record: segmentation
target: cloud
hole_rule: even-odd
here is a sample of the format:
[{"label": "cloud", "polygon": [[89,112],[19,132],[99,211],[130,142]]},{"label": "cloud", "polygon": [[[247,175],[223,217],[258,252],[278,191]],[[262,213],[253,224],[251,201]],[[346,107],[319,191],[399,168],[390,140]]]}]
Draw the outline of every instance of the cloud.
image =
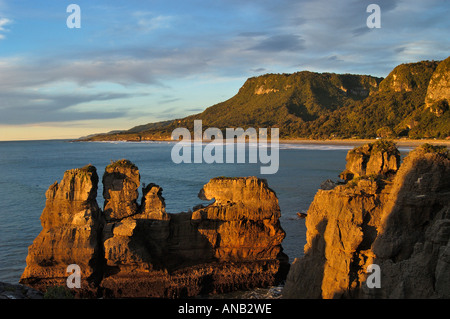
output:
[{"label": "cloud", "polygon": [[257,73],[261,73],[267,71],[267,69],[265,68],[259,67],[261,68],[258,68],[250,69],[251,72]]},{"label": "cloud", "polygon": [[137,21],[136,20],[137,28],[134,30],[146,33],[154,31],[160,29],[169,28],[174,17],[166,15],[155,15],[151,12],[145,12],[139,11],[132,14],[136,17]]},{"label": "cloud", "polygon": [[257,31],[253,32],[249,31],[247,32],[241,32],[237,35],[239,36],[246,37],[256,37],[265,36],[269,33],[265,32]]},{"label": "cloud", "polygon": [[5,26],[12,23],[12,20],[11,20],[7,18],[0,18],[0,40],[5,38],[5,35],[3,33],[10,31]]},{"label": "cloud", "polygon": [[55,84],[64,81],[73,82],[79,85],[84,86],[94,83],[106,82],[119,84],[125,86],[140,84],[162,85],[161,79],[202,71],[205,62],[202,58],[197,60],[195,55],[190,57],[183,52],[173,51],[164,55],[159,54],[142,57],[130,55],[118,56],[116,49],[99,53],[94,51],[82,58],[66,56],[62,55],[42,58],[36,57],[4,59],[0,59],[0,88],[4,89],[8,88],[13,89],[24,87],[43,86]]},{"label": "cloud", "polygon": [[111,101],[117,99],[123,99],[130,98],[132,94],[114,93],[80,94],[59,94],[55,95],[42,93],[30,92],[2,92],[2,102],[0,108],[1,113],[0,124],[31,124],[43,122],[66,122],[90,119],[111,119],[126,116],[127,112],[125,108],[115,110],[95,108],[84,110],[81,108],[77,108],[80,104],[98,102]]},{"label": "cloud", "polygon": [[[144,85],[165,86],[168,81],[197,75],[236,76],[244,77],[258,69],[285,72],[295,71],[295,65],[315,66],[317,62],[332,56],[339,56],[331,71],[350,71],[359,68],[371,69],[370,61],[382,60],[387,69],[394,66],[401,54],[396,48],[407,47],[408,42],[416,42],[424,39],[411,40],[416,36],[410,30],[417,20],[412,19],[422,11],[426,15],[426,4],[420,4],[416,1],[378,0],[382,13],[382,30],[371,30],[365,25],[367,16],[366,7],[371,1],[351,0],[347,1],[335,0],[298,1],[262,2],[231,0],[232,11],[241,16],[242,24],[214,26],[214,31],[209,30],[198,17],[207,13],[219,15],[221,12],[197,10],[202,14],[193,9],[191,21],[195,21],[195,32],[189,32],[191,26],[182,23],[180,18],[169,12],[142,10],[133,10],[124,24],[129,38],[136,33],[154,32],[164,30],[158,37],[139,38],[136,42],[131,41],[112,46],[91,46],[86,50],[80,49],[73,52],[58,52],[46,58],[27,57],[4,63],[0,60],[0,87],[27,87],[49,85],[63,81],[72,81],[81,86],[104,82],[118,84],[128,87],[137,84]],[[414,27],[415,33],[421,28],[433,34],[433,24],[424,25],[427,19],[421,18],[422,25]],[[434,12],[433,19],[442,24],[444,14],[442,10]],[[446,46],[441,42],[431,41],[427,47],[432,54],[434,46]],[[217,9],[213,6],[208,10],[222,10],[222,4]],[[180,35],[190,34],[183,42]],[[403,17],[404,12],[414,12]],[[442,6],[442,1],[433,0]],[[388,48],[381,53],[379,48]]]},{"label": "cloud", "polygon": [[359,27],[352,30],[352,35],[355,36],[360,36],[365,34],[369,32],[370,32],[371,28],[370,30],[367,26],[361,26],[363,27]]},{"label": "cloud", "polygon": [[290,51],[295,52],[304,49],[304,40],[300,36],[292,34],[282,34],[278,35],[274,35],[263,39],[257,44],[248,49],[263,52],[273,52]]},{"label": "cloud", "polygon": [[[156,118],[164,118],[174,112],[161,114],[152,111],[151,105],[175,103],[181,99],[177,97],[166,98],[142,99],[149,86],[167,90],[168,86],[163,82],[175,78],[179,79],[207,71],[207,54],[194,48],[189,49],[190,54],[177,50],[134,48],[123,48],[123,50],[95,50],[72,55],[56,54],[46,57],[28,56],[5,58],[0,58],[0,109],[1,115],[0,124],[29,124],[43,122],[64,122],[87,119],[108,119],[131,116],[138,113],[147,105]],[[107,87],[118,86],[121,93],[114,93]],[[110,103],[119,108],[112,110],[101,106]],[[143,50],[153,54],[142,54]],[[90,109],[86,109],[86,105],[91,105]]]},{"label": "cloud", "polygon": [[179,101],[182,99],[180,98],[168,98],[160,100],[159,99],[158,104],[164,105],[162,104],[168,104]]},{"label": "cloud", "polygon": [[186,111],[189,113],[199,113],[205,110],[202,108],[190,108],[183,110]]}]

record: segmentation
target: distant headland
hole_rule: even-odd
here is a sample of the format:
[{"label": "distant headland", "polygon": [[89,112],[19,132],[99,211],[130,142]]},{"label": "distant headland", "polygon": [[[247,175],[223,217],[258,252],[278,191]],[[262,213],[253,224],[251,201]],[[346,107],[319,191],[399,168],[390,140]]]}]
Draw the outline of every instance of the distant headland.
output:
[{"label": "distant headland", "polygon": [[171,134],[174,129],[182,127],[193,130],[194,120],[202,120],[204,130],[210,127],[216,127],[222,130],[233,127],[252,128],[279,128],[279,137],[281,141],[308,142],[324,141],[331,143],[349,141],[354,145],[381,138],[394,139],[400,145],[407,142],[411,145],[418,145],[425,142],[431,143],[435,140],[450,141],[450,57],[442,61],[425,61],[401,64],[394,68],[385,79],[368,75],[321,73],[303,71],[291,74],[270,74],[249,78],[240,89],[236,95],[225,101],[206,108],[203,112],[178,119],[164,121],[137,126],[127,130],[96,134],[80,138],[79,141],[166,141],[171,139]]}]

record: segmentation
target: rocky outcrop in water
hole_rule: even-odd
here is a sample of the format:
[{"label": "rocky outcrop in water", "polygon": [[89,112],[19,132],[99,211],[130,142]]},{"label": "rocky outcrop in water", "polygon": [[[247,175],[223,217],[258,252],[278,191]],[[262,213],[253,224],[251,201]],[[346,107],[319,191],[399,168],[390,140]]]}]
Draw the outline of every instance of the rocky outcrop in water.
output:
[{"label": "rocky outcrop in water", "polygon": [[140,185],[140,176],[138,168],[134,164],[127,160],[119,160],[119,161],[112,163],[106,167],[102,180],[104,188],[103,187],[104,207],[103,211],[107,221],[118,220],[132,215],[138,212],[138,205],[137,200],[139,196],[138,189]]},{"label": "rocky outcrop in water", "polygon": [[398,169],[400,164],[400,153],[396,147],[392,144],[381,140],[378,143],[366,144],[349,151],[346,157],[346,169],[340,175],[341,178],[347,181],[363,176],[369,176],[386,175],[391,173],[395,173]]},{"label": "rocky outcrop in water", "polygon": [[[428,145],[424,145],[410,152],[396,172],[393,165],[389,170],[391,174],[386,175],[384,166],[376,165],[380,170],[347,181],[346,185],[339,185],[330,190],[319,190],[309,208],[306,220],[307,232],[307,243],[304,248],[305,255],[295,260],[290,269],[283,293],[284,298],[450,298],[450,159],[446,148]],[[365,154],[367,164],[374,156],[379,160],[389,158],[390,148],[383,150],[382,155],[373,153],[377,145],[362,147],[373,151]],[[368,276],[372,274],[367,268],[373,264],[379,267],[379,286],[367,284]],[[347,172],[353,164],[348,162]]]},{"label": "rocky outcrop in water", "polygon": [[48,286],[65,285],[68,276],[67,269],[68,265],[76,264],[83,269],[82,284],[87,289],[99,279],[100,263],[102,256],[102,251],[99,239],[103,228],[104,220],[96,201],[98,177],[95,167],[89,165],[83,168],[66,171],[62,180],[59,184],[56,182],[50,186],[46,193],[46,205],[41,216],[42,230],[28,250],[27,266],[22,275],[21,283],[25,284],[37,289],[42,290]]},{"label": "rocky outcrop in water", "polygon": [[281,243],[285,235],[279,223],[280,211],[277,198],[265,181],[254,177],[240,178],[215,178],[205,185],[199,194],[200,198],[208,200],[215,199],[213,203],[205,207],[201,205],[192,211],[175,214],[167,213],[161,187],[154,184],[147,185],[143,190],[141,204],[137,202],[140,183],[139,169],[128,160],[120,160],[106,167],[103,182],[104,209],[100,210],[95,199],[98,179],[93,166],[67,171],[62,181],[51,186],[47,192],[47,202],[41,218],[43,230],[29,248],[26,267],[20,283],[45,291],[48,287],[65,285],[68,274],[65,270],[69,264],[77,264],[82,270],[81,288],[76,290],[78,295],[84,297],[162,297],[169,298],[186,297],[273,285],[285,278],[289,266],[286,255],[282,251]]}]

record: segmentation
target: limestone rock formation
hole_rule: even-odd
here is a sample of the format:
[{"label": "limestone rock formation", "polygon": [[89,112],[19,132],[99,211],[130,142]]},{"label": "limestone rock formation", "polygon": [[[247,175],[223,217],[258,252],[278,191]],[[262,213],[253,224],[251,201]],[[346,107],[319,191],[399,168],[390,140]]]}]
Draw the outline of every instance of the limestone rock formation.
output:
[{"label": "limestone rock formation", "polygon": [[427,88],[430,77],[434,71],[438,62],[434,61],[423,61],[415,63],[408,63],[397,65],[379,85],[380,91],[410,92],[418,89]]},{"label": "limestone rock formation", "polygon": [[390,173],[394,173],[398,170],[400,163],[400,153],[394,145],[387,141],[381,140],[374,143],[366,144],[349,151],[346,158],[347,162],[345,171],[340,174],[341,178],[348,181],[358,177],[365,176],[385,175]]},{"label": "limestone rock formation", "polygon": [[137,212],[138,208],[137,200],[139,195],[138,190],[140,183],[140,177],[138,169],[134,164],[127,160],[119,160],[107,166],[103,178],[103,183],[104,187],[103,192],[103,196],[105,200],[104,205],[104,212],[105,216],[108,221],[123,218],[131,215]]},{"label": "limestone rock formation", "polygon": [[338,183],[331,180],[332,179],[328,179],[320,184],[320,189],[325,190],[330,190],[334,188],[338,185]]},{"label": "limestone rock formation", "polygon": [[[269,188],[266,181],[255,177],[247,178],[214,178],[200,190],[199,198],[207,200],[215,199],[214,203],[204,208],[196,210],[192,215],[192,219],[197,221],[200,233],[207,238],[214,250],[214,257],[220,260],[234,261],[249,260],[265,260],[276,259],[278,255],[283,256],[281,243],[285,236],[279,222],[280,210],[275,193]],[[215,225],[210,225],[212,220]]]},{"label": "limestone rock formation", "polygon": [[76,293],[80,296],[129,297],[164,297],[168,298],[185,297],[272,285],[285,278],[289,266],[287,257],[282,251],[281,243],[285,236],[279,222],[280,210],[275,193],[269,188],[266,181],[253,177],[231,178],[215,178],[205,185],[199,194],[200,198],[215,201],[206,207],[200,205],[192,211],[175,214],[167,213],[161,187],[151,183],[144,188],[140,205],[137,201],[140,177],[138,168],[130,161],[120,160],[106,167],[103,179],[104,211],[99,210],[96,199],[98,177],[93,166],[67,171],[61,183],[52,185],[47,192],[47,203],[41,218],[43,230],[30,248],[26,267],[20,282],[43,291],[49,286],[64,285],[67,277],[66,268],[69,264],[78,264],[82,270],[82,288]]},{"label": "limestone rock formation", "polygon": [[406,158],[394,180],[379,229],[379,234],[373,244],[372,249],[375,256],[374,263],[380,264],[381,270],[382,290],[378,292],[364,290],[365,295],[389,298],[450,298],[450,265],[449,261],[450,243],[450,159],[446,147],[438,148],[427,145],[419,148],[413,152]]},{"label": "limestone rock formation", "polygon": [[437,116],[441,115],[444,111],[448,110],[450,101],[450,57],[439,63],[431,78],[429,83],[425,100],[426,107],[431,109]]},{"label": "limestone rock formation", "polygon": [[[307,232],[307,240],[304,257],[295,260],[290,269],[283,292],[284,298],[448,298],[450,294],[449,278],[450,270],[449,256],[450,246],[450,161],[446,147],[424,145],[409,153],[395,175],[388,176],[381,174],[357,178],[331,190],[319,190],[309,208],[306,220]],[[367,285],[368,267],[372,264],[378,265],[380,269],[380,288]]]},{"label": "limestone rock formation", "polygon": [[211,292],[222,292],[235,289],[233,287],[248,288],[254,286],[264,286],[275,283],[282,271],[286,272],[287,258],[282,252],[281,243],[285,235],[279,223],[280,211],[275,193],[269,189],[265,181],[252,177],[248,178],[214,178],[199,192],[199,197],[206,200],[216,199],[214,203],[187,213],[171,214],[166,213],[160,187],[150,184],[145,190],[140,212],[130,217],[122,219],[114,224],[111,237],[105,240],[105,254],[107,262],[106,273],[101,285],[107,294],[123,297],[170,297],[191,296]]},{"label": "limestone rock formation", "polygon": [[21,277],[21,283],[42,290],[48,286],[65,285],[68,276],[67,267],[71,264],[77,264],[82,270],[82,284],[86,287],[97,280],[102,251],[99,241],[104,222],[103,217],[96,201],[98,177],[94,166],[89,165],[82,168],[66,171],[62,180],[59,184],[55,182],[46,192],[46,205],[41,216],[42,230],[29,248],[27,259],[27,265]]}]

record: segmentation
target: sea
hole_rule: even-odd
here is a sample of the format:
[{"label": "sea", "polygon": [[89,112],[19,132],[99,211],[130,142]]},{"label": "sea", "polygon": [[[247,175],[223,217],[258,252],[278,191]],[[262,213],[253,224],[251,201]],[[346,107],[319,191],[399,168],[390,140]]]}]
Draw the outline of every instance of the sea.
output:
[{"label": "sea", "polygon": [[[162,187],[168,213],[186,212],[199,204],[205,204],[197,195],[201,188],[212,178],[219,176],[237,177],[242,176],[255,176],[266,179],[270,188],[277,194],[281,211],[280,223],[286,234],[282,245],[291,262],[296,258],[302,256],[306,238],[305,220],[298,217],[297,212],[306,213],[321,183],[327,179],[338,180],[338,174],[344,170],[346,153],[354,146],[345,145],[305,144],[279,143],[279,170],[274,174],[260,174],[261,163],[183,163],[177,164],[172,161],[171,154],[174,142],[83,142],[63,140],[48,140],[44,141],[20,141],[0,142],[0,281],[14,284],[18,282],[25,267],[28,248],[42,229],[40,216],[45,205],[45,192],[55,181],[60,182],[66,170],[82,167],[88,164],[94,165],[101,180],[105,167],[113,161],[121,159],[129,159],[139,168],[142,184],[154,183]],[[102,186],[100,181],[97,199],[99,206],[103,207]]]}]

